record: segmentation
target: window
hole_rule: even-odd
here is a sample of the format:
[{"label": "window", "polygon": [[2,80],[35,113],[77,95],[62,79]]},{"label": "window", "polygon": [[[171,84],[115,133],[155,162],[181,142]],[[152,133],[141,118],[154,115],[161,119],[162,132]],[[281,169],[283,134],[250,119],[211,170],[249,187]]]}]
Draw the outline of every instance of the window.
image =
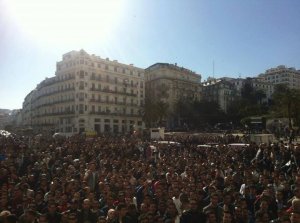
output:
[{"label": "window", "polygon": [[80,73],[80,78],[84,78],[84,71],[81,70]]}]

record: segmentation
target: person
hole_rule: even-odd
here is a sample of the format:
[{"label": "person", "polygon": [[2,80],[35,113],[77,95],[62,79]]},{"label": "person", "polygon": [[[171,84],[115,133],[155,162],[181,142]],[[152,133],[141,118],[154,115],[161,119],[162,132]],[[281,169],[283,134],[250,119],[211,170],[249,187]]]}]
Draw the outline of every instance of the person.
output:
[{"label": "person", "polygon": [[217,223],[221,223],[222,222],[223,210],[219,205],[218,207],[219,198],[218,194],[214,192],[214,193],[211,194],[210,199],[210,204],[203,208],[203,211],[206,215],[208,212],[212,212],[215,213],[216,217],[216,221]]},{"label": "person", "polygon": [[201,223],[205,223],[206,221],[206,216],[203,212],[198,209],[198,204],[196,199],[190,199],[189,202],[189,210],[188,210],[184,212],[183,213],[180,218],[180,223],[195,223],[193,222]]},{"label": "person", "polygon": [[109,209],[107,213],[107,215],[106,219],[107,223],[115,223],[113,222],[117,221],[117,215],[115,209]]},{"label": "person", "polygon": [[117,218],[115,222],[118,223],[132,223],[132,219],[131,218],[128,214],[127,212],[128,212],[126,205],[124,203],[120,203],[116,208],[117,214]]},{"label": "person", "polygon": [[57,207],[54,201],[49,201],[48,204],[48,211],[46,212],[47,220],[50,223],[59,223],[61,222],[62,214],[57,211]]},{"label": "person", "polygon": [[226,211],[224,211],[223,214],[223,219],[222,223],[232,223],[233,221],[233,217],[231,213],[232,212]]},{"label": "person", "polygon": [[91,207],[90,200],[88,199],[84,199],[83,202],[82,206],[82,210],[78,213],[78,221],[84,223],[84,222],[95,223],[97,222],[97,215],[95,214],[91,211]]},{"label": "person", "polygon": [[91,161],[89,164],[89,167],[84,176],[84,179],[87,183],[91,191],[96,191],[97,189],[99,179],[99,175],[97,171],[96,170],[96,163],[95,161]]}]

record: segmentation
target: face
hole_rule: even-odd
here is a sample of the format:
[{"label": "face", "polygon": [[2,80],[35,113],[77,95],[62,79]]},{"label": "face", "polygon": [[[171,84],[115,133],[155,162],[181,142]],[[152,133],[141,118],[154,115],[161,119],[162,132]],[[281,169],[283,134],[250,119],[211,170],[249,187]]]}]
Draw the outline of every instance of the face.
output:
[{"label": "face", "polygon": [[115,210],[111,209],[109,210],[107,215],[108,219],[112,219],[116,217],[116,213]]},{"label": "face", "polygon": [[212,196],[211,198],[211,202],[213,206],[216,206],[218,203],[218,196]]},{"label": "face", "polygon": [[89,209],[90,207],[90,201],[88,200],[84,200],[83,205],[84,210],[85,209]]},{"label": "face", "polygon": [[190,206],[191,210],[195,210],[193,211],[197,210],[197,206],[198,208],[196,200],[190,200]]},{"label": "face", "polygon": [[231,214],[229,213],[224,213],[223,218],[223,223],[231,223],[232,219]]},{"label": "face", "polygon": [[208,216],[208,222],[211,223],[216,223],[216,215],[214,213],[210,213]]}]

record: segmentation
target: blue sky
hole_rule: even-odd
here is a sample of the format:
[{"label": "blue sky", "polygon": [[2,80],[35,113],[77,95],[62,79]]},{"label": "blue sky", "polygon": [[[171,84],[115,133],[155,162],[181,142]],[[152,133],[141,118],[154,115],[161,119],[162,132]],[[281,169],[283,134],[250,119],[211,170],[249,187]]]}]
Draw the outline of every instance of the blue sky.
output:
[{"label": "blue sky", "polygon": [[249,1],[235,0],[135,0],[87,0],[83,1],[69,0],[54,0],[50,1],[38,0],[0,0],[0,108],[6,108],[10,109],[21,108],[24,97],[41,81],[48,77],[54,76],[57,61],[61,60],[63,54],[72,50],[85,49],[88,53],[98,55],[104,58],[108,57],[128,64],[132,63],[136,66],[145,68],[157,62],[177,63],[202,75],[202,81],[213,75],[213,60],[215,65],[215,77],[229,76],[234,77],[242,77],[255,76],[272,67],[283,65],[300,69],[300,0],[253,0]]}]

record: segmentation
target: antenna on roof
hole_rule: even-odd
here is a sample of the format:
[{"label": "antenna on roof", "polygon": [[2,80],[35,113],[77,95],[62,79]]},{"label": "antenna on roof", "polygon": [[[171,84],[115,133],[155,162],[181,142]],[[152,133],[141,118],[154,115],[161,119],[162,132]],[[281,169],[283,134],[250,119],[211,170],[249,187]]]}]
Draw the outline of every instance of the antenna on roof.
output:
[{"label": "antenna on roof", "polygon": [[215,69],[215,64],[213,59],[213,75],[212,73],[213,77],[214,79]]}]

